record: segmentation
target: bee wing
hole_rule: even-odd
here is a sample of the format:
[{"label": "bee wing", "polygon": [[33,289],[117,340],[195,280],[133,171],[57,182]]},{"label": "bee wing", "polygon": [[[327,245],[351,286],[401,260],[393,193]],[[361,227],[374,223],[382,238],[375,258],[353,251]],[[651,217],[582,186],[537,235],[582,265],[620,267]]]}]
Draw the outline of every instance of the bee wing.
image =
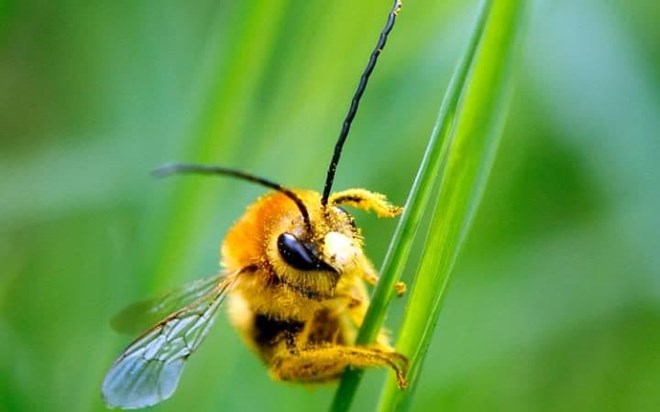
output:
[{"label": "bee wing", "polygon": [[229,277],[219,283],[209,292],[183,308],[171,314],[131,343],[113,364],[103,380],[102,393],[106,404],[110,407],[117,407],[128,409],[150,406],[169,398],[177,387],[181,373],[187,359],[202,342],[215,318],[217,311],[233,281]]},{"label": "bee wing", "polygon": [[116,314],[110,321],[112,328],[119,332],[134,335],[143,331],[150,326],[155,324],[169,315],[186,306],[213,292],[223,280],[224,274],[223,274],[195,280],[181,287],[171,291],[159,297],[145,300],[137,302],[128,306]]}]

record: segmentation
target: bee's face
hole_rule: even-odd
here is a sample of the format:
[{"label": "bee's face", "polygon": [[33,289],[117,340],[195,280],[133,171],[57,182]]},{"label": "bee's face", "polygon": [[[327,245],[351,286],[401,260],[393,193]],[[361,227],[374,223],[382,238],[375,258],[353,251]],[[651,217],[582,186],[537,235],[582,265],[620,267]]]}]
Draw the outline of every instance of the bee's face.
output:
[{"label": "bee's face", "polygon": [[305,226],[302,219],[294,218],[281,224],[273,235],[268,248],[270,261],[281,281],[301,291],[323,297],[331,294],[342,275],[354,270],[362,254],[362,245],[361,238],[351,216],[341,208],[330,205],[323,209],[319,206],[318,208],[309,207],[311,220],[312,232]]}]

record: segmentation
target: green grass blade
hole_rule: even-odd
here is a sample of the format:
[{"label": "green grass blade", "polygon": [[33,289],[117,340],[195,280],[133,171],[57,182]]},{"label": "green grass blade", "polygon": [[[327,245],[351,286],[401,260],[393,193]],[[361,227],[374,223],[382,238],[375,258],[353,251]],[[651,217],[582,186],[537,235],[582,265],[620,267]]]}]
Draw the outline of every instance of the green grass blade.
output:
[{"label": "green grass blade", "polygon": [[[394,286],[401,276],[408,260],[416,233],[424,211],[428,203],[433,188],[436,184],[442,155],[449,148],[449,140],[445,138],[452,123],[463,87],[476,52],[479,41],[484,28],[491,1],[486,0],[481,5],[473,31],[464,54],[456,67],[444,98],[432,133],[406,203],[404,211],[391,241],[381,269],[381,278],[374,292],[373,298],[356,341],[357,345],[365,345],[374,341],[384,321],[387,309],[394,295]],[[336,412],[348,410],[355,395],[363,374],[363,369],[346,369],[334,398],[331,409]]]},{"label": "green grass blade", "polygon": [[407,391],[398,390],[394,379],[389,376],[379,406],[380,411],[404,410],[408,405],[421,371],[424,359],[427,352],[454,264],[465,239],[485,186],[492,165],[508,103],[513,61],[523,20],[525,0],[502,0],[493,3],[480,46],[457,111],[448,155],[442,164],[439,196],[433,212],[431,225],[420,264],[420,269],[411,293],[396,349],[409,357],[410,365],[408,376],[410,386]]},{"label": "green grass blade", "polygon": [[[163,159],[163,163],[170,161],[180,161],[222,164],[224,159],[235,153],[240,145],[241,132],[245,126],[251,94],[250,89],[263,72],[267,50],[271,49],[275,31],[282,16],[284,0],[263,5],[249,2],[241,3],[236,12],[246,18],[230,23],[223,22],[224,16],[220,11],[216,18],[206,52],[205,67],[199,72],[199,82],[190,100],[190,116],[185,122],[180,152],[176,159]],[[196,240],[207,234],[209,211],[216,207],[221,191],[216,187],[203,187],[193,179],[172,179],[171,183],[159,182],[174,187],[172,195],[155,215],[152,230],[154,248],[144,260],[150,266],[155,262],[155,268],[147,267],[140,271],[152,274],[154,292],[164,289],[170,279],[192,275],[195,262],[199,261],[199,248]],[[233,30],[232,36],[227,36],[225,30]]]}]

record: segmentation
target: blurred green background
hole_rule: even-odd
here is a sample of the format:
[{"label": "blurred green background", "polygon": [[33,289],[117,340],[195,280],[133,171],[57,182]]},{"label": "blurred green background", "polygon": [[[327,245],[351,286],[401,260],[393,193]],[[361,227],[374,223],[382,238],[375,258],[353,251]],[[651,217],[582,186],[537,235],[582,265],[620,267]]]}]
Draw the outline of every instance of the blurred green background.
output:
[{"label": "blurred green background", "polygon": [[[108,366],[132,338],[112,332],[108,319],[125,305],[217,271],[218,245],[230,225],[263,189],[228,179],[182,178],[156,181],[147,172],[165,161],[184,160],[238,166],[289,185],[321,189],[326,166],[356,82],[389,10],[390,0],[347,0],[119,1],[111,2],[8,0],[0,3],[0,411],[103,411],[98,387]],[[498,158],[464,253],[459,261],[412,410],[584,411],[651,411],[660,408],[660,94],[660,5],[659,1],[534,1],[516,76],[516,87]],[[335,189],[360,186],[386,193],[395,203],[403,203],[434,121],[448,78],[467,40],[477,6],[477,1],[410,1],[406,3],[363,102],[339,168]],[[333,397],[333,385],[312,388],[272,383],[257,359],[241,343],[222,315],[200,351],[191,359],[175,397],[152,410],[164,411],[193,410],[323,410]],[[356,213],[367,239],[367,252],[380,263],[395,223]],[[385,372],[371,371],[360,390],[353,410],[372,410]],[[396,329],[405,300],[395,302],[387,325]]]}]

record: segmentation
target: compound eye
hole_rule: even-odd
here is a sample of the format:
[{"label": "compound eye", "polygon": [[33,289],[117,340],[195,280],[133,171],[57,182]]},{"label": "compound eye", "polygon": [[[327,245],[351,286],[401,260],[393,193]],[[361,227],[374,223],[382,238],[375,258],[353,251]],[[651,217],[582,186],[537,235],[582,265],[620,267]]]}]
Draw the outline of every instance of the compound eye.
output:
[{"label": "compound eye", "polygon": [[317,258],[300,240],[290,233],[283,233],[278,238],[277,242],[279,253],[285,262],[294,268],[303,271],[309,271],[320,270],[335,271],[324,262]]}]

